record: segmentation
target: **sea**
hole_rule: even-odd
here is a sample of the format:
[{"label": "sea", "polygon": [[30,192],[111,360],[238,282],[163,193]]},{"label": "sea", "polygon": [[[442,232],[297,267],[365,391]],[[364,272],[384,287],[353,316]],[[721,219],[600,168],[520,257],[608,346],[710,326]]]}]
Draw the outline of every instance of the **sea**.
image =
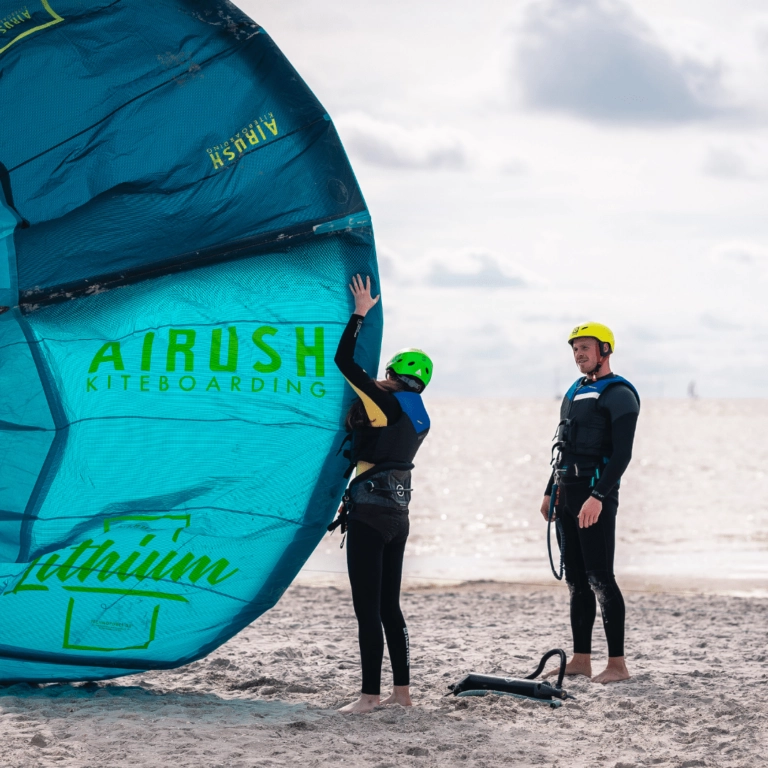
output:
[{"label": "sea", "polygon": [[[624,588],[653,591],[703,591],[768,597],[768,399],[644,399],[639,419],[632,460],[621,482],[615,565],[617,580]],[[487,580],[546,586],[558,584],[551,572],[547,550],[547,525],[539,510],[549,474],[552,437],[559,418],[559,400],[551,399],[426,399],[433,426],[416,460],[410,511],[411,529],[404,566],[404,581],[416,584],[444,584]],[[301,582],[324,582],[345,575],[345,556],[338,532],[323,539],[299,576]],[[558,553],[552,530],[553,553]]]}]

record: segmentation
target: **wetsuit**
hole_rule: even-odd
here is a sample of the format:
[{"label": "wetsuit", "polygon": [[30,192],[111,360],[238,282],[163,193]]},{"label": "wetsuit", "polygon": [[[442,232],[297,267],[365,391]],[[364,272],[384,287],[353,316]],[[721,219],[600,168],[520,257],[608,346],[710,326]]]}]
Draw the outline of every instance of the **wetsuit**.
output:
[{"label": "wetsuit", "polygon": [[[624,656],[625,603],[614,576],[615,531],[620,479],[630,462],[635,431],[640,405],[637,393],[633,386],[613,373],[592,384],[584,379],[577,381],[565,396],[561,408],[559,459],[547,485],[545,495],[551,495],[556,471],[558,475],[556,515],[559,519],[558,540],[562,548],[566,579],[570,592],[570,616],[575,653],[591,653],[592,631],[596,614],[596,596],[600,606],[610,657]],[[602,502],[602,510],[597,522],[587,528],[579,528],[578,516],[583,504],[591,495]]]},{"label": "wetsuit", "polygon": [[363,316],[353,314],[341,337],[335,358],[337,366],[362,401],[371,426],[355,430],[352,434],[351,458],[357,469],[357,475],[350,485],[348,495],[352,501],[347,524],[347,561],[354,608],[359,626],[359,642],[362,666],[362,693],[379,695],[384,642],[382,631],[383,625],[392,666],[394,686],[410,685],[410,661],[408,632],[399,602],[404,550],[409,531],[408,503],[410,498],[410,462],[429,429],[429,420],[418,393],[388,392],[378,387],[375,382],[354,360],[355,345],[363,322]]}]

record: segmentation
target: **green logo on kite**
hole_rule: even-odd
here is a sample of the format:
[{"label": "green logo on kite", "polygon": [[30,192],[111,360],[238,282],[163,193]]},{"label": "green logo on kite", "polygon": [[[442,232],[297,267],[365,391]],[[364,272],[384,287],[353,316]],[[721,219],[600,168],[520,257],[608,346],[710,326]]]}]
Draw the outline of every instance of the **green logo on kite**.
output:
[{"label": "green logo on kite", "polygon": [[[65,614],[62,647],[69,650],[108,652],[146,649],[155,637],[161,606],[189,602],[190,586],[217,587],[238,572],[225,557],[215,560],[204,554],[199,555],[188,549],[182,554],[174,548],[182,531],[191,524],[190,514],[167,514],[163,515],[125,515],[106,519],[103,524],[106,538],[100,542],[90,538],[71,547],[68,555],[53,553],[36,558],[5,596],[26,593],[48,592],[58,587],[71,594]],[[120,549],[115,527],[125,530],[126,526],[131,530],[156,531],[144,535],[137,548],[130,552]],[[164,532],[169,540],[162,546]]]},{"label": "green logo on kite", "polygon": [[32,34],[52,26],[65,20],[52,9],[47,0],[37,0],[20,7],[16,10],[0,18],[0,55],[15,43]]},{"label": "green logo on kite", "polygon": [[212,147],[207,148],[207,152],[215,170],[222,168],[238,159],[243,154],[253,149],[259,144],[277,136],[279,132],[274,114],[270,112],[253,120],[227,139]]},{"label": "green logo on kite", "polygon": [[[89,393],[110,391],[167,392],[171,391],[215,393],[266,392],[307,395],[322,399],[326,392],[322,381],[305,382],[306,378],[322,379],[325,375],[325,329],[321,325],[310,329],[300,326],[295,327],[287,339],[276,338],[279,328],[267,325],[247,329],[240,325],[214,329],[170,328],[161,335],[153,331],[132,335],[122,340],[103,343],[90,361],[85,382],[85,391]],[[285,379],[268,375],[285,372]],[[286,357],[294,359],[284,366]]]}]

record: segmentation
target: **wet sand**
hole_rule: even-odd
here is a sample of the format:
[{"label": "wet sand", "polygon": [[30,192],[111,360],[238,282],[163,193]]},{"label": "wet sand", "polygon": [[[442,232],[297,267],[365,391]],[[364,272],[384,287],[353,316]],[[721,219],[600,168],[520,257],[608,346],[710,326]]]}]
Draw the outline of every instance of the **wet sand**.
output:
[{"label": "wet sand", "polygon": [[[636,768],[655,765],[661,768],[754,768],[765,764],[768,745],[767,660],[768,600],[720,595],[627,592],[630,681],[602,687],[583,679],[567,679],[565,688],[577,697],[559,709],[503,697],[469,698],[444,697],[449,683],[472,671],[523,676],[534,669],[542,653],[552,647],[569,647],[566,588],[534,589],[494,583],[408,589],[402,599],[412,638],[414,708],[384,707],[367,716],[342,716],[334,710],[354,697],[360,685],[355,626],[348,588],[294,585],[275,608],[205,660],[177,670],[136,675],[101,684],[30,686],[23,684],[0,689],[0,734],[3,746],[2,766],[12,768],[51,766],[159,768],[166,765],[232,768],[264,766],[516,766]],[[595,629],[595,672],[606,659],[601,628]],[[386,657],[384,681],[390,678]]]}]

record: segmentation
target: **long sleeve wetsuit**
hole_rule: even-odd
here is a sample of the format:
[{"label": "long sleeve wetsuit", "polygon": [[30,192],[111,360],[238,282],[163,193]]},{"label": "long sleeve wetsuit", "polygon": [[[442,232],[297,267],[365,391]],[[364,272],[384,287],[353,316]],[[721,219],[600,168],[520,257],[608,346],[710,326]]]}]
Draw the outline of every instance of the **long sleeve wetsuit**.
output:
[{"label": "long sleeve wetsuit", "polygon": [[[596,614],[596,596],[599,601],[610,657],[624,656],[625,604],[614,575],[615,529],[619,498],[619,482],[630,461],[640,404],[630,388],[621,384],[614,384],[599,397],[598,406],[608,417],[611,449],[599,479],[593,487],[591,477],[562,477],[558,486],[557,513],[559,520],[558,540],[562,549],[566,581],[570,591],[570,616],[574,653],[591,653],[592,632]],[[591,495],[602,501],[602,509],[597,522],[588,528],[579,528],[578,516],[584,503]],[[561,408],[561,420],[568,416],[569,403],[566,397]],[[551,495],[554,479],[554,472],[547,483],[545,495]]]},{"label": "long sleeve wetsuit", "polygon": [[[409,532],[408,514],[396,514],[381,507],[357,505],[348,522],[347,543],[347,563],[354,608],[359,627],[359,643],[362,667],[362,693],[376,695],[380,693],[384,640],[382,629],[383,624],[392,665],[394,686],[409,685],[409,666],[410,660],[408,631],[399,602],[404,551]],[[355,346],[365,318],[354,313],[342,334],[334,360],[338,368],[360,398],[372,427],[387,427],[403,415],[401,404],[392,393],[382,390],[354,359]],[[371,468],[370,463],[358,462],[358,475]]]}]

